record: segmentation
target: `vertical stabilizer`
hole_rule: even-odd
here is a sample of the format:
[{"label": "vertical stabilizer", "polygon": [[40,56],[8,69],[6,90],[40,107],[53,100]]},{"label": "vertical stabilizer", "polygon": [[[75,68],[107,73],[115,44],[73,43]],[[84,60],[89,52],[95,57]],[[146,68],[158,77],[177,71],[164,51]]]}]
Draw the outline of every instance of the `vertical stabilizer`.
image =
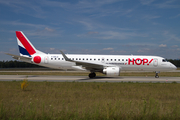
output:
[{"label": "vertical stabilizer", "polygon": [[37,50],[31,43],[28,39],[23,33],[22,31],[16,31],[17,42],[18,44],[20,55],[21,56],[31,57],[31,55],[38,54],[46,54],[42,52]]}]

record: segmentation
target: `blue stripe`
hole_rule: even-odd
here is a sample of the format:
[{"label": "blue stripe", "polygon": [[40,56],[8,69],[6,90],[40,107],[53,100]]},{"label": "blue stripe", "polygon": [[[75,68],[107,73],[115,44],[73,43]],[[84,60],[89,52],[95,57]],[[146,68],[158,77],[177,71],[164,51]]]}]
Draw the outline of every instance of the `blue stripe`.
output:
[{"label": "blue stripe", "polygon": [[28,52],[27,50],[20,46],[19,47],[19,52],[24,55],[28,55],[27,56],[31,57],[31,56]]}]

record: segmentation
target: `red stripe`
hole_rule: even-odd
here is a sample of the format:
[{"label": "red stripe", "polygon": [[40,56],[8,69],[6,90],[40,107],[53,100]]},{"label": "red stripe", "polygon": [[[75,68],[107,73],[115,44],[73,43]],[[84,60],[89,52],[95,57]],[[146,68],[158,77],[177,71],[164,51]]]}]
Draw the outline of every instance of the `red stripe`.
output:
[{"label": "red stripe", "polygon": [[23,34],[19,31],[16,31],[16,35],[17,37],[23,45],[30,55],[33,55],[35,52],[36,54],[36,52],[32,46],[30,44]]},{"label": "red stripe", "polygon": [[151,61],[150,60],[149,65],[153,60],[152,58]]}]

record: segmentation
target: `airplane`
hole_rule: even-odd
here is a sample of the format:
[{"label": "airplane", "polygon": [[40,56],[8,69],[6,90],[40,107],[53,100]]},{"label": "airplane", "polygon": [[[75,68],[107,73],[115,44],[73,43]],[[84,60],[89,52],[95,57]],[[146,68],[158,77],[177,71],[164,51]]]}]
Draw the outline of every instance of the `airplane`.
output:
[{"label": "airplane", "polygon": [[96,72],[99,72],[107,75],[108,76],[119,76],[121,71],[151,71],[155,72],[155,78],[159,78],[158,72],[159,73],[163,71],[168,71],[177,69],[176,66],[169,62],[164,58],[157,56],[150,56],[130,55],[93,55],[73,54],[63,54],[65,53],[61,51],[60,50],[61,54],[49,54],[40,51],[36,49],[33,45],[24,34],[22,31],[16,31],[17,42],[18,44],[20,55],[16,55],[8,53],[5,54],[12,56],[14,59],[46,67],[50,68],[59,69],[69,69],[82,70],[86,70],[90,71],[89,78],[93,78],[96,77]]}]

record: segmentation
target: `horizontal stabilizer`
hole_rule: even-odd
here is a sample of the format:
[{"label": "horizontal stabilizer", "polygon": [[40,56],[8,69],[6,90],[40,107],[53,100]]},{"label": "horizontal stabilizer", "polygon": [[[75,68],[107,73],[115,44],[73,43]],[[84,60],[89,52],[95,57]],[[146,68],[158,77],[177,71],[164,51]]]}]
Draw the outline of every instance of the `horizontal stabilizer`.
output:
[{"label": "horizontal stabilizer", "polygon": [[11,56],[13,57],[11,58],[15,58],[14,59],[28,62],[31,62],[32,58],[30,57],[26,57],[12,54],[8,53],[4,53]]}]

